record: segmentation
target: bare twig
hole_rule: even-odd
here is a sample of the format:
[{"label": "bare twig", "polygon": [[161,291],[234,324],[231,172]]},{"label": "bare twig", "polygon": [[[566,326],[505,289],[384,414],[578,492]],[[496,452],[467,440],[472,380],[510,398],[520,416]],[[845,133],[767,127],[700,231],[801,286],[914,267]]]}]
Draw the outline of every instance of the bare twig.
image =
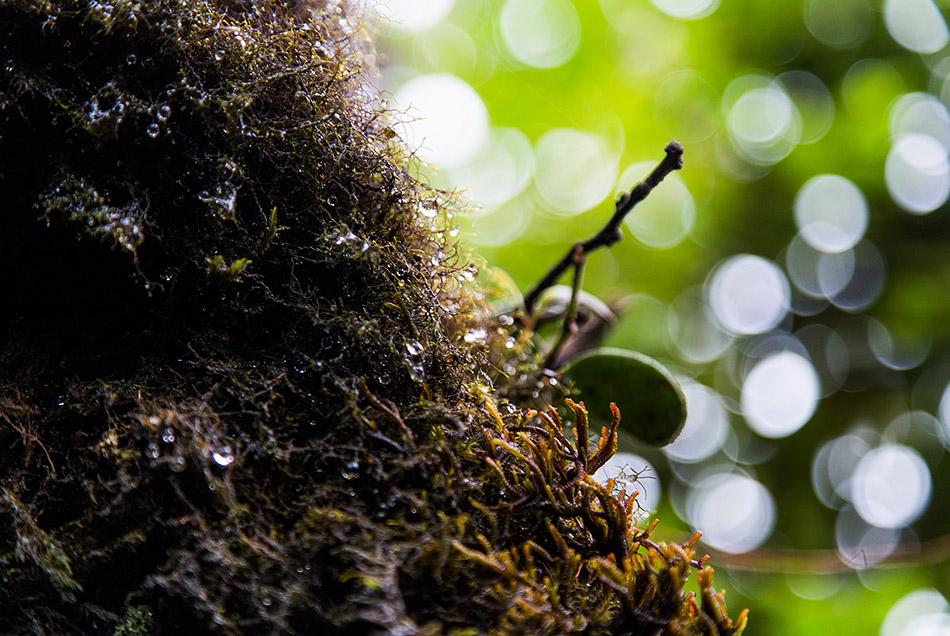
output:
[{"label": "bare twig", "polygon": [[863,550],[849,559],[844,559],[837,549],[786,549],[760,548],[741,554],[729,554],[712,551],[712,559],[730,570],[767,572],[791,574],[834,574],[868,568],[872,569],[913,568],[938,565],[950,560],[950,533],[923,542],[893,546],[867,546],[872,550],[890,550],[886,557],[873,563],[867,563],[867,555]]},{"label": "bare twig", "polygon": [[555,364],[564,346],[573,335],[577,334],[577,315],[578,301],[581,291],[586,260],[586,255],[580,244],[576,244],[573,249],[572,258],[575,269],[572,293],[567,313],[563,322],[559,338],[548,354],[544,364],[545,368],[555,368]]},{"label": "bare twig", "polygon": [[[54,476],[56,475],[56,468],[46,447],[40,439],[32,430],[32,424],[30,420],[30,408],[23,406],[18,389],[16,389],[17,399],[21,401],[21,405],[17,405],[11,404],[7,401],[0,402],[0,416],[18,433],[26,440],[27,444],[34,442],[38,444],[45,455]],[[3,409],[10,408],[13,410],[18,410],[25,413],[25,417],[27,423],[25,428],[18,427]]]},{"label": "bare twig", "polygon": [[535,304],[542,292],[557,282],[566,269],[575,263],[575,253],[579,246],[582,257],[599,247],[608,247],[618,241],[622,236],[619,226],[627,214],[641,201],[671,172],[682,168],[684,148],[680,142],[673,140],[665,148],[666,156],[648,176],[640,182],[628,193],[624,193],[617,202],[615,212],[605,226],[592,237],[583,242],[575,244],[561,260],[553,266],[541,280],[524,298],[525,320],[530,321]]}]

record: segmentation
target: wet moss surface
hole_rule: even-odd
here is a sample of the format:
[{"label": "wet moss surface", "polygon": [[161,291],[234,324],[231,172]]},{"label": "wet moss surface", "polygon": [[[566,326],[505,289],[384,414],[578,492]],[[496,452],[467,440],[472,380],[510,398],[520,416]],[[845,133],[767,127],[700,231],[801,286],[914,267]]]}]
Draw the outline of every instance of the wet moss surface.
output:
[{"label": "wet moss surface", "polygon": [[[345,4],[158,0],[100,2],[0,0],[0,287],[0,500],[0,632],[48,634],[292,633],[307,634],[737,633],[745,621],[732,622],[690,546],[657,545],[629,519],[635,499],[588,476],[613,450],[607,430],[598,449],[588,450],[584,406],[572,406],[570,423],[528,402],[497,413],[499,395],[522,395],[497,372],[504,338],[515,337],[518,368],[538,374],[529,342],[513,323],[493,323],[470,263],[444,231],[452,197],[420,185],[364,82],[367,49],[359,16]],[[693,570],[700,576],[701,599],[685,595],[682,585]]]}]

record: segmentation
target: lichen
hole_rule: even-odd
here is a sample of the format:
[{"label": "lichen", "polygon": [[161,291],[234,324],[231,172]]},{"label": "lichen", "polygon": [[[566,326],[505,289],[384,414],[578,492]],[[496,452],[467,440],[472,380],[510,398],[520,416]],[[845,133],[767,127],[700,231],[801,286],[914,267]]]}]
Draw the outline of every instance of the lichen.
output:
[{"label": "lichen", "polygon": [[[629,516],[636,498],[599,485],[588,475],[614,451],[611,431],[588,453],[582,405],[573,405],[577,434],[561,431],[554,412],[522,410],[560,402],[564,389],[539,367],[537,353],[510,313],[494,319],[472,261],[446,230],[455,199],[412,178],[411,159],[364,88],[367,47],[358,12],[341,2],[0,0],[0,201],[0,271],[0,402],[0,512],[0,633],[269,633],[512,634],[527,631],[612,633],[738,633],[745,618],[730,623],[690,547],[655,543]],[[701,602],[682,592],[690,568],[699,571]]]}]

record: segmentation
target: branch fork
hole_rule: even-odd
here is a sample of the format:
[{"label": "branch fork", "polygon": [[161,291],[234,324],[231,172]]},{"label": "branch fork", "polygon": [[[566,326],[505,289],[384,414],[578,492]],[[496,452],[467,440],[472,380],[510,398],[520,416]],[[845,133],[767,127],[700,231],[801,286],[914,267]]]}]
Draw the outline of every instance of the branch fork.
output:
[{"label": "branch fork", "polygon": [[622,238],[620,224],[636,205],[646,198],[659,183],[672,172],[683,167],[684,146],[674,139],[665,148],[665,157],[648,175],[628,192],[624,192],[616,202],[614,213],[605,225],[595,234],[583,242],[575,243],[570,249],[545,275],[525,297],[523,323],[528,326],[534,325],[533,312],[539,297],[545,290],[554,285],[566,270],[573,266],[575,270],[572,298],[561,335],[547,359],[548,363],[557,358],[558,354],[572,334],[576,331],[576,321],[577,299],[581,289],[584,267],[589,253],[599,248],[611,246]]}]

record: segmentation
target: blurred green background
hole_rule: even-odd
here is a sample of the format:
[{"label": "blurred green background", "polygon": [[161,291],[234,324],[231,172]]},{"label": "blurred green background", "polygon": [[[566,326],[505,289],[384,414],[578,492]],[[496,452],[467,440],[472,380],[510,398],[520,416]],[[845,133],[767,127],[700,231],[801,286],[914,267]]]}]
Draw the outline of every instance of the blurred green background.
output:
[{"label": "blurred green background", "polygon": [[685,164],[627,218],[622,242],[590,256],[584,289],[623,311],[606,344],[645,352],[670,368],[684,386],[691,412],[682,437],[662,452],[627,442],[610,471],[647,469],[645,504],[657,511],[665,538],[680,539],[700,528],[732,611],[751,607],[750,634],[865,634],[929,636],[950,634],[950,509],[950,206],[950,92],[949,1],[922,0],[382,0],[374,25],[381,72],[375,80],[390,108],[405,112],[397,129],[426,164],[422,176],[441,189],[461,189],[474,206],[457,221],[464,243],[526,290],[576,241],[589,237],[610,217],[617,195],[645,177],[674,137],[686,145]]}]

